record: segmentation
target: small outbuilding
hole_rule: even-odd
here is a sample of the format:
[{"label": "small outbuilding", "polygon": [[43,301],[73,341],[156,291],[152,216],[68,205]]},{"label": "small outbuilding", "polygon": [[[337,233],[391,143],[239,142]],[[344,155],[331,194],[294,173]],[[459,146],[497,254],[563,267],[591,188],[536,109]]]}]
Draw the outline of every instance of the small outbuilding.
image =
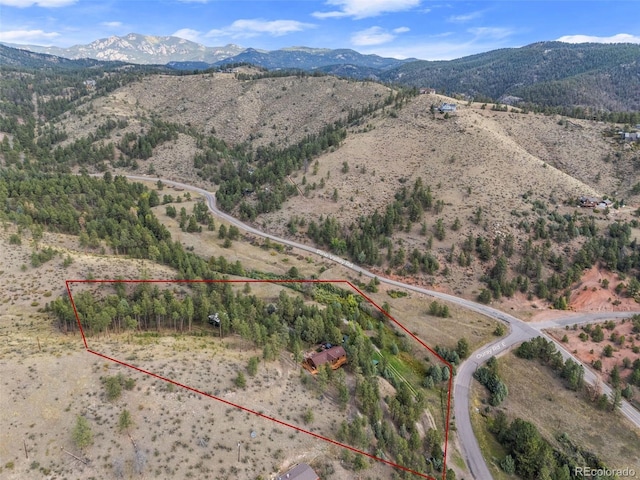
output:
[{"label": "small outbuilding", "polygon": [[293,468],[287,472],[277,477],[277,480],[320,480],[319,477],[313,469],[307,464],[302,463],[297,465]]}]

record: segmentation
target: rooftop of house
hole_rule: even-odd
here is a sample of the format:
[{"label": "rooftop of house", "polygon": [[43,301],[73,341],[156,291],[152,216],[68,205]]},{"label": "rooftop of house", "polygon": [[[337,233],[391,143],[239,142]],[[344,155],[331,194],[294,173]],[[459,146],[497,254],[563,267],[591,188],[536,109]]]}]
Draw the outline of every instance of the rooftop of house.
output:
[{"label": "rooftop of house", "polygon": [[310,357],[311,360],[316,366],[335,361],[342,357],[346,357],[346,352],[342,346],[334,346],[315,354]]},{"label": "rooftop of house", "polygon": [[297,465],[292,469],[276,478],[279,480],[319,480],[319,478],[315,471],[307,464],[302,463]]}]

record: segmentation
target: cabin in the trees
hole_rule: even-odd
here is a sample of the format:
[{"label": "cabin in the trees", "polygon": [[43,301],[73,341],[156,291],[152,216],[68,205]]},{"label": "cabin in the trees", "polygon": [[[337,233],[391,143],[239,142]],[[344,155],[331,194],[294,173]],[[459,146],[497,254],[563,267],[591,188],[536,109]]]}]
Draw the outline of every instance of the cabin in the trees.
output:
[{"label": "cabin in the trees", "polygon": [[325,364],[329,364],[333,370],[336,370],[347,362],[347,356],[346,352],[342,346],[332,346],[329,348],[325,348],[321,351],[313,354],[305,358],[303,362],[303,367],[311,373],[315,375],[320,367]]},{"label": "cabin in the trees", "polygon": [[216,327],[220,327],[221,326],[221,322],[218,313],[213,313],[215,314],[208,315],[208,323]]},{"label": "cabin in the trees", "polygon": [[419,93],[422,94],[434,94],[436,93],[435,89],[431,88],[420,88]]},{"label": "cabin in the trees", "polygon": [[277,480],[319,480],[319,477],[313,469],[307,464],[302,463],[297,465],[292,469],[285,473],[277,477],[276,476]]}]

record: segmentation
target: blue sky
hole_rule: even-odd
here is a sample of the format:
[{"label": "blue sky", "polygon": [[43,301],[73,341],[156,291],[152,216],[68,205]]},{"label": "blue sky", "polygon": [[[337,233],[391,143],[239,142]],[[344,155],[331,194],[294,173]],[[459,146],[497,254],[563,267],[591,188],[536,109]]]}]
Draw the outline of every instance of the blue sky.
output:
[{"label": "blue sky", "polygon": [[400,58],[451,59],[504,47],[517,47],[544,40],[616,42],[640,43],[640,2],[633,0],[602,1],[596,0],[503,0],[499,1],[377,0],[272,1],[235,0],[231,1],[209,0],[0,0],[0,42],[26,44],[68,46],[87,43],[100,38],[134,32],[149,35],[177,35],[212,47],[233,43],[243,46],[270,50],[292,46],[335,48],[352,48],[360,52]]}]

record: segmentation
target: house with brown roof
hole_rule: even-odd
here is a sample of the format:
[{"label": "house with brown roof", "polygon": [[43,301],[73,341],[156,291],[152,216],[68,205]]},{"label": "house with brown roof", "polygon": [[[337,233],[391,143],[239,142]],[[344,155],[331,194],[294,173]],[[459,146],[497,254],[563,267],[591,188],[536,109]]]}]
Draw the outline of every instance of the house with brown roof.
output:
[{"label": "house with brown roof", "polygon": [[292,469],[285,473],[277,477],[277,480],[320,480],[319,477],[315,472],[309,465],[303,463],[297,465]]},{"label": "house with brown roof", "polygon": [[346,352],[342,346],[332,346],[332,347],[324,349],[311,355],[304,359],[303,363],[303,367],[313,374],[317,374],[319,368],[323,365],[328,363],[334,371],[347,362],[347,356]]},{"label": "house with brown roof", "polygon": [[581,196],[579,199],[579,206],[585,208],[592,208],[596,207],[599,201],[598,198],[593,197]]}]

